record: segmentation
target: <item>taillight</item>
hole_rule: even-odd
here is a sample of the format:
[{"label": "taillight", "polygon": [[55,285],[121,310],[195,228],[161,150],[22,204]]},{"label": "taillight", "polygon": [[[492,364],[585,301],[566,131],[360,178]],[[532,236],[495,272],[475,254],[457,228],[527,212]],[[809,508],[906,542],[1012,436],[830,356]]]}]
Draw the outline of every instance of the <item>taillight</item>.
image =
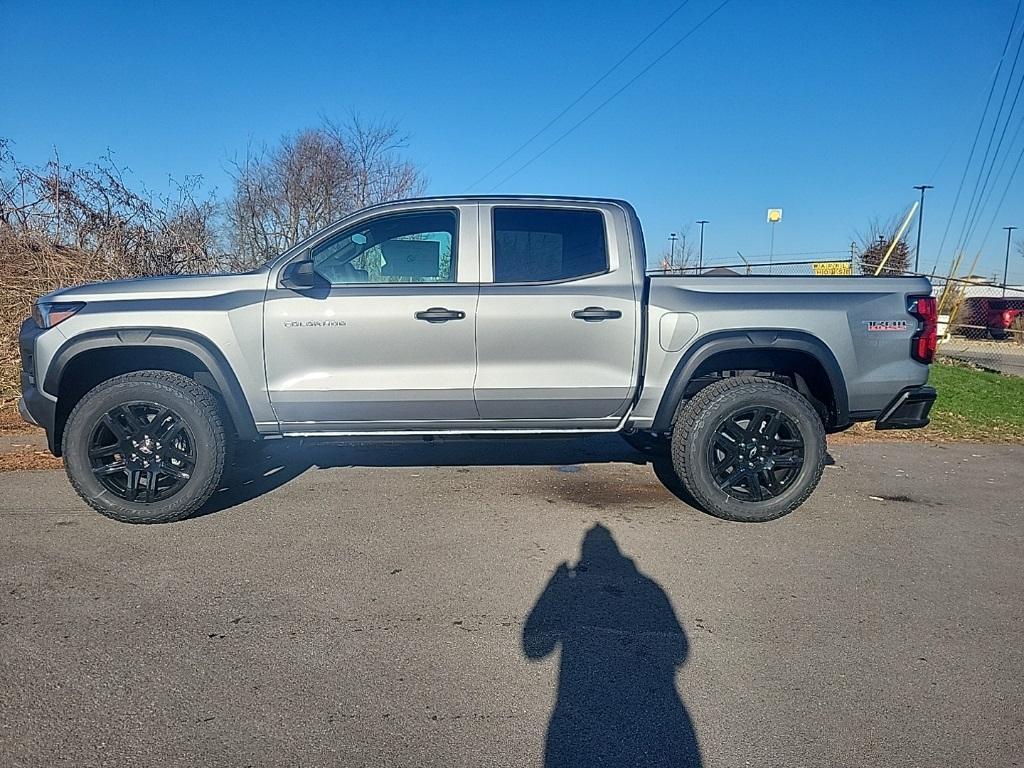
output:
[{"label": "taillight", "polygon": [[931,296],[912,296],[907,310],[920,321],[919,328],[912,338],[911,353],[913,358],[922,363],[929,364],[933,362],[937,344],[937,334],[938,316],[936,299]]},{"label": "taillight", "polygon": [[1011,310],[1005,310],[1002,315],[1003,321],[1003,329],[1009,329],[1014,321],[1014,317],[1015,313]]}]

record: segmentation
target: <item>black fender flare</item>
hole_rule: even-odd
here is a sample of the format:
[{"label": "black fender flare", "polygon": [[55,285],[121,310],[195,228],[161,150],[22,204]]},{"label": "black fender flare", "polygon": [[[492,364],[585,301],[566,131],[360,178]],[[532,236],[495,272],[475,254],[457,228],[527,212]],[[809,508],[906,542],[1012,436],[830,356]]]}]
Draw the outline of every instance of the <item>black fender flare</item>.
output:
[{"label": "black fender flare", "polygon": [[676,366],[659,404],[652,426],[653,431],[660,432],[669,431],[679,403],[682,399],[687,385],[701,364],[717,353],[732,351],[793,351],[808,354],[822,366],[829,380],[836,406],[837,425],[844,425],[849,422],[849,399],[843,372],[832,350],[819,338],[807,332],[792,330],[752,329],[714,332],[699,338],[687,349]]},{"label": "black fender flare", "polygon": [[44,391],[57,395],[64,371],[69,363],[80,354],[94,349],[123,347],[173,348],[193,355],[207,368],[219,390],[240,439],[245,440],[257,440],[259,436],[250,407],[236,376],[220,349],[207,337],[191,331],[179,329],[130,327],[126,328],[89,331],[73,337],[63,344],[54,355],[47,369],[43,384]]}]

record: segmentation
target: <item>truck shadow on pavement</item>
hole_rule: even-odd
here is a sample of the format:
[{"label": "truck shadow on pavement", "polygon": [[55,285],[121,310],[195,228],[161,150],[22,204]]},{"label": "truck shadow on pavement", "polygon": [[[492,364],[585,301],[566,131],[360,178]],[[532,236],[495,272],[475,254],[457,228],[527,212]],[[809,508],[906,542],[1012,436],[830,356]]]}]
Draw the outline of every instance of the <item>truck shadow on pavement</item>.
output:
[{"label": "truck shadow on pavement", "polygon": [[638,452],[615,435],[597,435],[588,437],[565,438],[445,439],[392,441],[336,442],[293,440],[268,441],[238,448],[218,490],[194,517],[200,517],[222,511],[258,497],[283,485],[312,468],[371,467],[398,467],[551,466],[570,473],[587,464],[612,463],[651,464],[655,475],[666,490],[691,507],[700,508],[677,479],[668,456],[653,456]]},{"label": "truck shadow on pavement", "polygon": [[258,497],[283,485],[312,468],[370,467],[493,466],[559,466],[569,471],[581,464],[608,463],[649,464],[649,458],[637,452],[615,435],[574,438],[441,439],[427,440],[337,442],[296,440],[275,440],[242,446],[235,451],[231,465],[227,467],[220,488],[194,518],[224,510]]},{"label": "truck shadow on pavement", "polygon": [[560,648],[558,691],[546,734],[544,768],[603,765],[630,766],[701,766],[700,752],[694,727],[675,685],[676,674],[687,658],[690,644],[665,591],[656,581],[642,573],[631,558],[622,553],[608,528],[596,523],[584,534],[576,566],[563,562],[551,577],[523,624],[522,643],[524,655],[531,660],[546,658]]}]

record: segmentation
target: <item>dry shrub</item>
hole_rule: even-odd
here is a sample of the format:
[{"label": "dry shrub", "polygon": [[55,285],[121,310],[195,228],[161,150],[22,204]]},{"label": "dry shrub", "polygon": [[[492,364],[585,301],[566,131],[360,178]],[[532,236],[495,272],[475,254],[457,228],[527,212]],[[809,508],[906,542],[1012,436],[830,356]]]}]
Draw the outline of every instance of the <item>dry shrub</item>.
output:
[{"label": "dry shrub", "polygon": [[54,244],[30,233],[23,233],[19,236],[0,227],[0,253],[3,259],[3,267],[0,271],[0,404],[15,397],[19,386],[19,356],[17,338],[22,321],[30,316],[33,303],[37,297],[62,287],[109,278],[111,270],[97,254],[84,250]]}]

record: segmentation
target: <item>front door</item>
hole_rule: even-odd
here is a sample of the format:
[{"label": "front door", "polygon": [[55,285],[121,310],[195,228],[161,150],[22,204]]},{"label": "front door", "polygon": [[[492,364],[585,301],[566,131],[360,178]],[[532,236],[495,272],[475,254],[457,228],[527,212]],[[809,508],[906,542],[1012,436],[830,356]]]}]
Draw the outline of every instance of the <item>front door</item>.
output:
[{"label": "front door", "polygon": [[614,211],[598,208],[508,204],[481,207],[481,289],[477,312],[477,373],[474,396],[482,419],[502,422],[502,427],[543,428],[611,428],[628,409],[638,375],[639,306],[626,236],[613,230]]},{"label": "front door", "polygon": [[267,387],[273,407],[284,432],[349,432],[428,429],[439,424],[454,426],[476,422],[478,416],[473,397],[478,261],[475,205],[388,213],[364,219],[313,246],[308,255],[323,286],[302,292],[271,284],[264,314]]}]

